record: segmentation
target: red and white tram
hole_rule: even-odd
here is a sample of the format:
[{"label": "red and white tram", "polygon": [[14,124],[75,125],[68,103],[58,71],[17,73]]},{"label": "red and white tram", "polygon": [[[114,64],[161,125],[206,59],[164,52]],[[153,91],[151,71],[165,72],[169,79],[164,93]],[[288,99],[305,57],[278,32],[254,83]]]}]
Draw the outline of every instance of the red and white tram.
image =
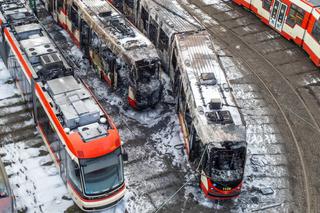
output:
[{"label": "red and white tram", "polygon": [[304,49],[309,55],[314,64],[319,67],[320,65],[320,0],[314,0],[306,1],[304,0],[234,0],[234,2],[249,9],[259,17],[263,22],[271,27],[287,39],[293,41]]},{"label": "red and white tram", "polygon": [[1,55],[32,113],[39,131],[55,163],[59,169],[62,178],[75,203],[83,210],[88,211],[107,208],[116,204],[124,197],[125,189],[123,166],[123,162],[127,157],[123,150],[117,128],[86,85],[72,76],[73,70],[34,16],[22,3],[15,1],[6,1],[1,3],[1,42]]}]

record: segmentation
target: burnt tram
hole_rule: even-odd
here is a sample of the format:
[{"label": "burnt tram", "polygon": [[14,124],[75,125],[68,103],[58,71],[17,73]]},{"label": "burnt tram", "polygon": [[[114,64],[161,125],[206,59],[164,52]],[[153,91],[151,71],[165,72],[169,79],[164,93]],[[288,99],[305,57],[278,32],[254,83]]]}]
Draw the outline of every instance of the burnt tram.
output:
[{"label": "burnt tram", "polygon": [[158,103],[161,97],[162,88],[159,69],[160,65],[159,57],[153,44],[107,1],[95,0],[74,0],[70,1],[58,0],[44,0],[47,9],[58,23],[71,35],[72,39],[83,51],[86,57],[90,59],[91,63],[95,67],[101,78],[105,80],[110,87],[114,88],[123,87],[127,92],[129,105],[136,109],[142,109],[154,106]]},{"label": "burnt tram", "polygon": [[200,187],[208,198],[222,200],[236,197],[240,194],[243,181],[247,149],[246,136],[246,126],[241,112],[232,93],[232,89],[220,64],[208,32],[175,1],[168,0],[152,1],[145,0],[121,1],[112,0],[112,3],[124,12],[126,16],[136,24],[155,44],[166,70],[169,74],[176,99],[177,110],[181,127],[184,137],[185,149],[191,161],[200,162],[199,172],[200,180]]}]

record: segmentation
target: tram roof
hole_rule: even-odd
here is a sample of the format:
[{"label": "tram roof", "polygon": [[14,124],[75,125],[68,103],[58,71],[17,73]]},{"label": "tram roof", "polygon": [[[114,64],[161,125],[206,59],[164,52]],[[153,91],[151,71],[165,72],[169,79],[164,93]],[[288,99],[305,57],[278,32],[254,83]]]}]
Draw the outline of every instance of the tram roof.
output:
[{"label": "tram roof", "polygon": [[[225,73],[218,60],[209,34],[205,31],[197,33],[176,35],[176,39],[177,49],[180,61],[182,65],[182,80],[184,85],[191,85],[185,89],[189,107],[192,115],[196,120],[195,128],[203,143],[213,143],[218,142],[216,146],[219,146],[219,142],[228,141],[241,142],[246,141],[246,132],[245,123],[232,93],[232,90],[228,81]],[[225,121],[218,121],[220,118],[225,118]]]},{"label": "tram roof", "polygon": [[136,62],[141,61],[159,60],[158,54],[153,44],[133,25],[106,0],[73,0],[78,6],[80,11],[84,13],[83,18],[98,36],[101,39],[105,42],[108,48],[112,50],[116,54],[122,56],[128,61],[132,64],[136,64]]},{"label": "tram roof", "polygon": [[163,26],[161,26],[166,32],[177,33],[196,31],[202,30],[203,28],[188,12],[181,7],[177,1],[173,0],[142,0],[140,4],[147,8],[151,16],[157,21],[159,18]]},{"label": "tram roof", "polygon": [[[17,58],[22,64],[25,64],[32,71],[30,76],[26,74],[26,78],[31,81],[31,77],[40,86],[41,90],[36,90],[44,108],[49,116],[51,121],[59,135],[64,135],[63,139],[70,150],[74,155],[80,158],[89,158],[98,157],[104,155],[113,151],[120,146],[120,139],[117,131],[115,127],[108,116],[99,105],[90,92],[83,84],[75,79],[72,74],[74,70],[69,65],[52,40],[36,19],[30,19],[34,22],[24,24],[19,20],[13,19],[9,21],[10,27],[9,26],[13,41],[8,43],[12,46],[18,49]],[[1,6],[0,18],[8,18],[7,14],[13,14],[16,18],[25,15],[27,18],[35,16],[26,10],[17,9],[13,7],[6,7],[3,2]],[[24,69],[19,71],[26,72]]]}]

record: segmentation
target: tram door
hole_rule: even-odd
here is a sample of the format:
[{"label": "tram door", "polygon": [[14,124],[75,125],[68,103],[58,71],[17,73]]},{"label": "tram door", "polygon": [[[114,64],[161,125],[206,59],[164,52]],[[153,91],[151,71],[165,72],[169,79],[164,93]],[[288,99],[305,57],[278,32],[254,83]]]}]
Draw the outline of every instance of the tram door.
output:
[{"label": "tram door", "polygon": [[271,14],[270,18],[269,23],[272,27],[281,32],[285,19],[287,9],[287,5],[283,3],[279,0],[275,0],[273,6],[271,13]]}]

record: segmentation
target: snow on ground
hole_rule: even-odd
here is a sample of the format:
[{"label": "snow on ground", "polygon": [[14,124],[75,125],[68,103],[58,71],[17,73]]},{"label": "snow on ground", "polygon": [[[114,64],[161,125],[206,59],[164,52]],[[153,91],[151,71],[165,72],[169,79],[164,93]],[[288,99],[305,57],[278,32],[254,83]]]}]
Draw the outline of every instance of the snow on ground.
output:
[{"label": "snow on ground", "polygon": [[[17,209],[21,211],[30,212],[62,212],[73,203],[69,200],[62,199],[63,196],[68,197],[66,189],[60,177],[57,169],[52,162],[51,158],[39,137],[34,126],[33,120],[29,114],[23,111],[26,107],[23,103],[21,97],[16,97],[12,98],[12,96],[19,94],[13,83],[7,83],[11,78],[1,59],[0,64],[0,100],[0,105],[1,109],[0,118],[1,146],[0,151],[3,161],[6,166],[5,168],[9,177],[10,184],[16,199]],[[27,128],[26,133],[30,129],[34,134],[30,137],[22,132],[14,133],[22,128]],[[14,141],[12,140],[19,137],[24,140]],[[21,121],[20,117],[24,118]],[[16,120],[11,120],[16,118]]]},{"label": "snow on ground", "polygon": [[172,165],[176,167],[178,167],[184,169],[183,166],[187,165],[187,159],[186,154],[184,151],[183,136],[181,132],[179,124],[177,115],[171,114],[169,121],[167,123],[166,127],[155,133],[151,136],[151,140],[155,142],[155,147],[161,154],[166,156],[170,158],[172,161]]},{"label": "snow on ground", "polygon": [[17,92],[17,91],[13,84],[11,83],[9,83],[11,79],[11,77],[5,66],[0,56],[0,100],[3,99],[14,96]]},{"label": "snow on ground", "polygon": [[[17,143],[12,143],[5,146],[0,151],[6,155],[3,158],[4,163],[9,164],[6,168],[8,174],[10,183],[16,199],[17,209],[21,210],[25,209],[29,212],[62,212],[73,203],[72,201],[63,199],[63,195],[68,198],[68,193],[56,167],[54,164],[49,165],[45,165],[46,163],[51,162],[50,156],[48,154],[45,147],[35,148],[30,147],[24,142]],[[41,155],[40,151],[45,152],[47,155],[41,156]]]}]

